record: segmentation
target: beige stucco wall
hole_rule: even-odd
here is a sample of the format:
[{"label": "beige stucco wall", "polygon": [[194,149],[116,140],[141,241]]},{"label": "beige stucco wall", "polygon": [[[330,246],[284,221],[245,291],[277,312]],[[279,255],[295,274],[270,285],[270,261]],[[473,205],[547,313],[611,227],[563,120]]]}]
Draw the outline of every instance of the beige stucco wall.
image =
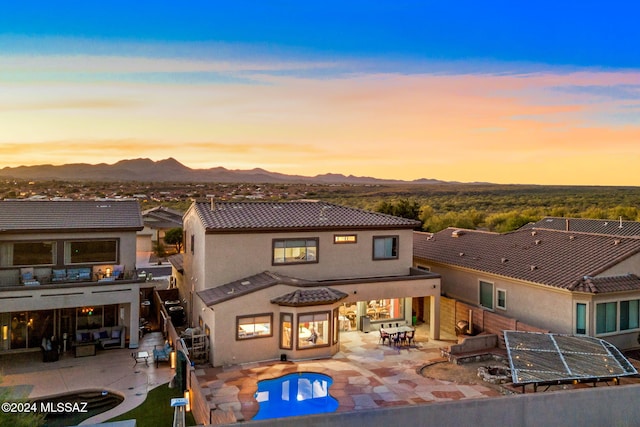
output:
[{"label": "beige stucco wall", "polygon": [[[215,262],[207,262],[206,270],[206,287],[213,287],[265,271],[271,271],[288,276],[312,280],[319,280],[404,275],[412,263],[412,230],[368,231],[312,232],[229,234],[207,234],[207,260],[215,260]],[[273,239],[281,238],[319,239],[317,263],[281,265],[272,265]],[[388,235],[399,235],[399,259],[373,261],[373,236],[385,236]],[[333,244],[334,234],[357,234],[357,244]]]},{"label": "beige stucco wall", "polygon": [[632,273],[640,276],[640,253],[628,258],[612,267],[597,275],[597,277],[609,276],[618,275],[622,275]]},{"label": "beige stucco wall", "polygon": [[[339,349],[339,344],[326,347],[318,347],[310,349],[297,350],[295,344],[293,350],[279,349],[280,337],[279,331],[280,313],[294,313],[294,331],[297,327],[297,314],[332,310],[349,301],[367,301],[373,299],[396,298],[407,298],[405,305],[405,322],[411,323],[411,297],[426,296],[440,296],[439,278],[430,278],[379,282],[358,283],[339,285],[328,284],[331,288],[347,293],[349,297],[335,304],[306,307],[289,307],[272,304],[269,300],[294,291],[295,287],[284,285],[278,285],[230,300],[198,312],[208,326],[212,329],[210,361],[216,366],[230,365],[262,360],[272,360],[279,359],[281,354],[286,354],[290,360],[325,357],[335,354]],[[236,316],[267,314],[273,313],[273,337],[236,341]],[[433,327],[437,329],[437,320],[432,320],[436,323]],[[198,298],[194,298],[198,301],[196,305],[202,303]],[[434,302],[439,302],[439,298],[434,298]],[[439,311],[439,304],[434,310]]]},{"label": "beige stucco wall", "polygon": [[[494,311],[498,313],[518,320],[531,325],[557,333],[573,333],[574,322],[573,297],[570,292],[552,287],[521,282],[516,282],[503,277],[468,270],[456,269],[433,263],[417,260],[416,264],[430,267],[431,271],[442,275],[442,294],[474,305],[479,305],[479,284],[480,280],[494,284]],[[497,307],[497,289],[506,290],[506,311]]]},{"label": "beige stucco wall", "polygon": [[110,232],[65,233],[49,233],[27,234],[19,234],[3,233],[0,239],[0,242],[7,241],[24,241],[35,240],[39,241],[58,240],[109,239],[119,239],[119,264],[124,264],[127,270],[134,270],[136,261],[136,246],[137,240],[135,232]]}]

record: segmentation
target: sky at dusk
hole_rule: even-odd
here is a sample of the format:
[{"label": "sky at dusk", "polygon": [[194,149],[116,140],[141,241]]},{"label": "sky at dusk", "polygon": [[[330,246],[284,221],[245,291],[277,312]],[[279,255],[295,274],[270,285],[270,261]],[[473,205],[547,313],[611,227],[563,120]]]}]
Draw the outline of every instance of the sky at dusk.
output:
[{"label": "sky at dusk", "polygon": [[265,169],[276,172],[305,175],[336,173],[410,180],[424,178],[469,182],[640,186],[640,24],[640,3],[633,1],[455,1],[212,1],[24,1],[3,3],[0,13],[0,167],[38,164],[111,163],[130,158],[175,159],[192,168]]}]

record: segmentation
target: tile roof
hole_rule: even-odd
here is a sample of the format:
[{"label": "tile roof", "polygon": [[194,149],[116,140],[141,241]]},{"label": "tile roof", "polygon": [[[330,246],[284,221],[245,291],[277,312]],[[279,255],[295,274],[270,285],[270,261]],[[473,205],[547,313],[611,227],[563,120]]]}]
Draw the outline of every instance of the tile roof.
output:
[{"label": "tile roof", "polygon": [[[304,298],[311,298],[314,294],[306,294],[307,290],[311,291],[319,289],[325,289],[329,286],[336,286],[361,283],[404,282],[410,282],[414,280],[433,279],[440,278],[440,275],[431,272],[427,272],[416,269],[409,269],[408,275],[400,276],[390,276],[340,279],[322,280],[308,280],[281,275],[270,271],[266,271],[222,285],[196,292],[206,306],[210,306],[218,304],[229,300],[247,295],[259,290],[265,289],[277,285],[287,285],[300,289],[305,288]],[[334,294],[340,294],[341,292],[331,289]]]},{"label": "tile roof", "polygon": [[294,307],[320,305],[335,303],[347,297],[348,294],[334,289],[322,287],[323,288],[303,289],[299,289],[295,291],[273,299],[270,302],[276,304],[283,306],[289,306]]},{"label": "tile roof", "polygon": [[577,283],[586,276],[597,276],[607,269],[640,252],[640,238],[630,238],[609,236],[594,234],[581,234],[561,231],[521,229],[514,232],[502,234],[471,230],[462,230],[450,228],[434,234],[419,232],[414,232],[414,257],[438,263],[465,268],[506,277],[570,290],[592,292],[596,289],[610,291],[632,286],[633,281],[617,280],[615,285],[606,285],[600,278],[596,282],[597,287],[581,286]]},{"label": "tile roof", "polygon": [[173,228],[182,227],[183,223],[183,214],[176,210],[161,206],[160,206],[142,211],[142,217],[145,225],[154,228]]},{"label": "tile roof", "polygon": [[627,291],[640,289],[640,277],[634,274],[626,274],[617,276],[595,277],[585,276],[574,283],[570,290],[581,292],[600,293]]},{"label": "tile roof", "polygon": [[206,289],[197,293],[206,305],[210,306],[248,294],[263,289],[279,284],[285,284],[295,286],[305,284],[314,283],[302,279],[298,279],[276,274],[271,272],[266,271],[246,278],[240,279],[223,285]]},{"label": "tile roof", "polygon": [[570,218],[558,217],[546,217],[534,223],[527,224],[522,228],[535,229],[544,229],[575,232],[578,233],[588,233],[609,235],[635,237],[640,237],[640,222],[632,221],[609,220],[601,219]]},{"label": "tile roof", "polygon": [[195,203],[196,211],[208,232],[260,231],[265,230],[334,229],[385,229],[414,228],[419,226],[421,222],[375,212],[318,201],[296,201],[292,202],[216,202],[212,210],[210,203],[202,202]]},{"label": "tile roof", "polygon": [[111,229],[120,230],[142,230],[143,224],[138,201],[40,201],[12,200],[10,201],[0,201],[0,232],[13,232],[74,231]]}]

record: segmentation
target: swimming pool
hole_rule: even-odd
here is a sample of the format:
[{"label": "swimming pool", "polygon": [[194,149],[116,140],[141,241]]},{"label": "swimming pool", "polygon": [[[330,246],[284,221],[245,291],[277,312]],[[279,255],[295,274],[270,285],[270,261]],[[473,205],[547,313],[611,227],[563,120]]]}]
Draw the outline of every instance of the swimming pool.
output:
[{"label": "swimming pool", "polygon": [[255,396],[260,405],[259,410],[253,420],[277,418],[333,412],[338,408],[338,401],[329,394],[329,388],[333,382],[332,378],[324,374],[309,372],[303,372],[285,375],[281,377],[258,382],[258,389]]}]

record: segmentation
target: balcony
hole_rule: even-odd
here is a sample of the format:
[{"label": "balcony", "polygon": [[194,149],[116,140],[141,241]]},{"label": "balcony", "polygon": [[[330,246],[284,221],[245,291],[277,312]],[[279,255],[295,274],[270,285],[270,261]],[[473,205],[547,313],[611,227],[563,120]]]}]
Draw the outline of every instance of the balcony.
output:
[{"label": "balcony", "polygon": [[103,283],[107,284],[115,282],[127,282],[145,280],[145,277],[139,277],[134,270],[127,270],[123,265],[101,265],[99,266],[34,267],[6,268],[0,270],[0,287],[4,288],[9,287],[26,287],[94,283]]}]

